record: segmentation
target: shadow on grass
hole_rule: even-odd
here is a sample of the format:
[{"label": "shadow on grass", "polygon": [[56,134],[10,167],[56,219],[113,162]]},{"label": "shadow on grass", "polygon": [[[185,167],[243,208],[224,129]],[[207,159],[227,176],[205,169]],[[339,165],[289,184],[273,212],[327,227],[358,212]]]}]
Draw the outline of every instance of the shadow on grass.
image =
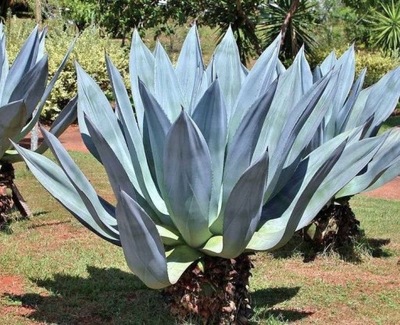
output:
[{"label": "shadow on grass", "polygon": [[384,247],[390,243],[390,239],[374,238],[370,238],[363,236],[359,239],[346,246],[341,247],[334,250],[333,251],[328,249],[324,251],[315,248],[312,243],[304,241],[302,237],[297,232],[290,241],[283,247],[273,252],[272,255],[276,258],[291,258],[295,256],[301,256],[304,262],[306,263],[314,261],[317,256],[323,254],[329,254],[333,253],[341,259],[345,261],[358,264],[362,262],[364,256],[370,256],[376,258],[383,258],[390,257],[393,255],[389,250]]},{"label": "shadow on grass", "polygon": [[130,273],[114,268],[105,269],[89,266],[87,267],[88,277],[59,274],[54,275],[54,279],[31,279],[36,285],[47,290],[47,293],[31,293],[20,295],[8,295],[8,299],[34,311],[28,317],[32,320],[46,323],[71,325],[78,324],[171,324],[175,323],[169,316],[162,299],[156,290],[147,289],[137,277]]},{"label": "shadow on grass", "polygon": [[[149,289],[133,274],[114,268],[105,269],[89,266],[87,267],[88,277],[56,274],[53,279],[30,279],[35,284],[47,291],[42,293],[30,293],[19,295],[13,295],[9,294],[4,296],[14,305],[16,304],[33,311],[27,317],[32,320],[45,323],[74,325],[111,324],[125,325],[146,324],[176,324],[175,320],[170,316],[162,298],[158,291]],[[299,287],[293,288],[275,288],[260,290],[253,293],[253,300],[256,308],[262,310],[265,317],[275,316],[290,321],[301,319],[308,316],[309,314],[292,310],[276,309],[268,310],[275,305],[291,298],[298,293]]]},{"label": "shadow on grass", "polygon": [[285,301],[289,300],[298,294],[300,287],[293,287],[291,288],[282,287],[278,288],[270,288],[266,289],[258,290],[252,294],[253,304],[256,310],[261,309],[262,318],[265,319],[271,319],[271,318],[285,322],[292,322],[300,320],[305,318],[313,314],[313,312],[295,310],[291,309],[276,308],[274,306]]}]

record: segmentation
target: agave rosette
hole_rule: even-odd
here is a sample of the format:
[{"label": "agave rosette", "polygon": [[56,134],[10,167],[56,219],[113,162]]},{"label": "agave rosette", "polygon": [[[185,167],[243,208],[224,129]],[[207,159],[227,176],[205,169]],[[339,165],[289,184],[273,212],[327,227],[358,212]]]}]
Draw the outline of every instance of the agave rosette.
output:
[{"label": "agave rosette", "polygon": [[[362,71],[359,77],[355,81],[355,53],[353,45],[338,59],[331,53],[314,72],[314,81],[318,80],[331,71],[337,71],[337,78],[342,81],[338,86],[334,100],[330,105],[327,113],[321,125],[310,146],[310,151],[341,133],[366,124],[361,138],[365,139],[376,136],[382,124],[391,115],[399,101],[400,93],[400,67],[391,71],[385,75],[375,84],[363,90],[363,84],[366,73],[366,68]],[[400,128],[392,128],[384,133],[385,140],[367,166],[357,176],[335,195],[336,198],[355,195],[362,192],[375,189],[385,184],[400,174]]]},{"label": "agave rosette", "polygon": [[[0,129],[0,161],[5,162],[15,162],[22,159],[16,151],[11,149],[10,139],[17,142],[23,139],[32,129],[38,121],[43,108],[50,93],[69,56],[72,49],[72,45],[49,83],[47,85],[48,73],[48,58],[45,52],[45,41],[47,29],[40,31],[38,27],[34,28],[10,67],[8,61],[6,50],[6,39],[2,24],[0,22],[0,118],[1,122]],[[59,115],[52,125],[50,131],[57,136],[61,134],[76,118],[76,99],[73,99]],[[38,153],[42,153],[47,149],[47,145],[43,144],[37,150]]]},{"label": "agave rosette", "polygon": [[370,161],[387,136],[361,139],[367,125],[351,129],[328,141],[306,155],[309,144],[335,96],[335,90],[340,82],[333,71],[314,83],[312,75],[302,50],[289,69],[285,70],[278,59],[279,38],[267,48],[250,71],[242,66],[232,31],[228,30],[222,42],[216,49],[211,64],[204,68],[197,31],[194,26],[188,34],[175,68],[159,43],[153,54],[143,43],[136,31],[133,35],[130,64],[131,86],[135,103],[135,112],[120,74],[107,57],[107,65],[117,105],[114,111],[96,83],[77,64],[78,86],[78,119],[83,140],[90,151],[104,166],[117,200],[116,207],[99,196],[56,138],[44,130],[44,135],[59,164],[25,149],[16,147],[42,185],[88,228],[103,238],[122,247],[129,267],[148,287],[161,288],[176,282],[188,266],[205,255],[233,258],[244,252],[270,250],[285,244],[296,230],[308,224],[329,199],[351,180]]}]

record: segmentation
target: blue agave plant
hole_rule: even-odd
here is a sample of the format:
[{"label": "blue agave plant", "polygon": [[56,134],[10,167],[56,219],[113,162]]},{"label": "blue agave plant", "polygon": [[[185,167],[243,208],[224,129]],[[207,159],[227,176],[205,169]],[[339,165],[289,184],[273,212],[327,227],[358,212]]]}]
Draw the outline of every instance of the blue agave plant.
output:
[{"label": "blue agave plant", "polygon": [[[96,83],[77,64],[78,86],[78,118],[82,137],[89,150],[104,166],[117,201],[116,207],[100,197],[56,138],[44,130],[44,136],[59,164],[21,147],[15,146],[39,182],[86,227],[111,243],[122,246],[129,267],[147,286],[157,289],[173,286],[173,298],[179,293],[186,296],[184,305],[178,297],[174,310],[195,310],[210,320],[214,317],[228,319],[245,314],[248,303],[246,295],[251,263],[247,256],[252,252],[276,249],[286,243],[297,230],[307,225],[331,198],[355,177],[378,152],[389,135],[362,138],[370,123],[347,129],[310,152],[309,145],[336,98],[342,83],[337,71],[332,71],[315,82],[303,52],[299,53],[292,66],[286,70],[278,60],[279,36],[264,52],[250,71],[241,64],[234,37],[230,28],[216,50],[207,68],[203,63],[197,30],[194,26],[187,35],[175,68],[160,43],[152,53],[142,42],[137,31],[133,36],[130,58],[130,75],[135,111],[121,76],[108,57],[107,65],[117,105],[114,111]],[[215,294],[205,296],[190,286],[210,282]],[[195,272],[200,276],[191,282]]]},{"label": "blue agave plant", "polygon": [[[38,122],[41,112],[50,93],[61,71],[65,64],[72,49],[72,44],[51,81],[47,85],[48,71],[48,58],[44,51],[46,33],[46,29],[39,31],[38,26],[33,30],[10,67],[8,61],[6,50],[6,39],[2,24],[0,24],[0,139],[0,185],[12,188],[13,200],[24,202],[13,182],[14,177],[12,163],[22,160],[21,156],[13,149],[10,140],[18,142],[24,138]],[[76,99],[72,99],[51,126],[50,132],[57,137],[76,119]],[[0,219],[4,219],[7,211],[12,203],[8,195],[0,194]],[[23,215],[29,214],[29,209],[24,205],[17,205]],[[35,152],[42,153],[49,147],[44,142]]]}]

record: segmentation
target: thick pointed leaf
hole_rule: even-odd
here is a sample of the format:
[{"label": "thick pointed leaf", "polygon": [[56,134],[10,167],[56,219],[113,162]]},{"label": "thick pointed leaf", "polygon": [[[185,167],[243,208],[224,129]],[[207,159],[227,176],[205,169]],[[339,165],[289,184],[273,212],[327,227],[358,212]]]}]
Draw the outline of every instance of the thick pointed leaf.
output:
[{"label": "thick pointed leaf", "polygon": [[[380,136],[380,138],[384,138],[383,143],[364,171],[355,177],[343,188],[336,194],[336,198],[355,195],[364,191],[376,182],[385,171],[400,159],[400,129],[393,129]],[[400,170],[396,173],[400,175]],[[398,175],[394,174],[393,178]]]},{"label": "thick pointed leaf", "polygon": [[155,64],[154,69],[155,73],[154,78],[154,91],[155,97],[167,116],[171,122],[175,122],[180,113],[183,106],[186,110],[189,107],[183,105],[183,97],[179,82],[171,62],[166,52],[158,41],[157,44],[155,54]]},{"label": "thick pointed leaf", "polygon": [[116,212],[122,247],[128,266],[145,284],[147,286],[154,289],[160,289],[170,285],[167,269],[167,264],[164,247],[155,224],[142,208],[130,197],[123,191],[118,202]]},{"label": "thick pointed leaf", "polygon": [[18,152],[24,159],[30,170],[48,192],[53,196],[68,210],[73,214],[75,218],[79,221],[86,227],[101,237],[114,244],[120,245],[119,236],[118,234],[113,234],[111,235],[103,230],[102,228],[92,216],[87,209],[79,194],[61,168],[49,159],[41,155],[28,150],[14,144],[15,147]]},{"label": "thick pointed leaf", "polygon": [[251,165],[251,162],[258,139],[266,116],[270,108],[271,103],[274,97],[277,82],[275,82],[264,95],[257,99],[257,100],[251,107],[239,126],[239,127],[231,141],[228,144],[223,181],[223,195],[222,202],[223,206],[220,214],[224,214],[223,209],[234,186],[247,168]]},{"label": "thick pointed leaf", "polygon": [[190,30],[182,46],[177,62],[175,70],[177,78],[178,79],[183,98],[183,105],[190,114],[192,112],[195,104],[196,94],[198,93],[205,68],[202,57],[199,38],[196,25],[194,25]]},{"label": "thick pointed leaf", "polygon": [[[52,124],[49,130],[55,137],[59,137],[75,120],[76,122],[77,114],[77,96],[75,96],[63,109],[59,114]],[[47,142],[43,142],[36,150],[37,153],[44,153],[48,148]]]},{"label": "thick pointed leaf", "polygon": [[20,131],[24,124],[26,120],[26,109],[24,101],[20,100],[0,107],[0,159],[11,145],[9,140],[16,136]]},{"label": "thick pointed leaf", "polygon": [[80,196],[87,209],[100,228],[110,236],[116,235],[119,233],[116,229],[116,220],[114,215],[110,213],[109,209],[105,209],[102,201],[87,178],[85,176],[56,137],[44,129],[41,130],[41,131],[53,154],[58,161],[63,171]]},{"label": "thick pointed leaf", "polygon": [[270,153],[270,157],[273,158],[282,134],[285,125],[290,116],[297,113],[295,109],[297,102],[302,99],[304,94],[310,90],[312,86],[312,75],[308,64],[305,58],[303,50],[298,53],[293,64],[288,70],[283,73],[279,79],[274,99],[271,105],[271,109],[264,122],[264,124],[255,152],[255,161],[265,153],[267,146]]},{"label": "thick pointed leaf", "polygon": [[145,146],[147,136],[149,144],[147,149],[148,153],[147,155],[154,164],[154,171],[158,185],[158,186],[163,196],[164,182],[164,150],[167,133],[171,127],[171,123],[166,115],[157,101],[148,91],[144,84],[140,82],[139,87],[140,94],[144,105],[146,107],[144,119],[144,132],[143,134]]},{"label": "thick pointed leaf", "polygon": [[217,78],[210,87],[199,102],[194,111],[192,118],[202,133],[206,141],[210,151],[213,175],[213,185],[210,206],[210,225],[214,222],[218,215],[218,210],[222,185],[222,180],[224,167],[225,149],[227,141],[227,131],[228,125],[226,107],[225,102],[220,89]]},{"label": "thick pointed leaf", "polygon": [[211,235],[208,228],[209,224],[209,209],[212,187],[212,177],[210,153],[205,140],[200,131],[187,114],[183,111],[177,120],[172,126],[167,136],[164,153],[164,164],[165,200],[172,219],[185,240],[189,246],[196,247],[204,243]]},{"label": "thick pointed leaf", "polygon": [[127,173],[136,190],[142,195],[138,181],[133,169],[128,148],[118,121],[106,97],[99,87],[89,75],[77,64],[78,86],[78,117],[82,138],[89,150],[97,157],[99,156],[85,124],[84,113],[88,115],[95,126],[101,131],[104,138],[113,150],[118,154],[120,161]]},{"label": "thick pointed leaf", "polygon": [[121,190],[128,194],[133,199],[151,216],[154,221],[160,223],[161,219],[163,224],[172,226],[172,221],[168,216],[159,212],[146,191],[144,198],[137,192],[130,180],[126,170],[123,167],[118,156],[104,139],[101,133],[93,124],[88,117],[87,119],[87,125],[89,132],[93,139],[107,173],[110,183],[118,201]]},{"label": "thick pointed leaf", "polygon": [[24,44],[14,61],[7,76],[7,78],[1,99],[0,105],[4,105],[6,103],[10,101],[10,97],[12,93],[15,89],[20,81],[27,72],[36,64],[39,47],[39,37],[38,26],[36,26]]},{"label": "thick pointed leaf", "polygon": [[135,29],[132,40],[130,55],[129,65],[130,77],[132,93],[135,105],[135,110],[139,128],[143,133],[143,127],[144,109],[141,97],[139,91],[139,87],[138,80],[140,79],[148,88],[150,92],[154,92],[154,56],[144,44],[139,35],[138,31]]},{"label": "thick pointed leaf", "polygon": [[[0,105],[4,104],[3,103],[2,97],[3,99],[3,92],[8,74],[9,69],[6,48],[6,42],[5,37],[3,33],[0,33]],[[2,26],[1,23],[0,26]]]},{"label": "thick pointed leaf", "polygon": [[262,208],[268,168],[268,153],[258,162],[245,171],[233,189],[228,200],[224,215],[223,230],[223,250],[222,255],[226,258],[234,258],[242,254],[257,228],[258,227]]},{"label": "thick pointed leaf", "polygon": [[45,89],[48,75],[48,59],[46,55],[28,72],[24,76],[17,85],[10,97],[10,102],[15,101],[22,99],[25,101],[27,110],[27,115],[31,116],[39,102]]},{"label": "thick pointed leaf", "polygon": [[169,280],[171,284],[175,284],[179,279],[185,270],[197,260],[203,256],[203,254],[197,250],[192,248],[188,246],[181,245],[176,247],[168,254],[167,259],[167,264]]},{"label": "thick pointed leaf", "polygon": [[120,113],[119,116],[129,151],[134,170],[138,180],[139,185],[145,198],[154,205],[152,207],[162,215],[167,214],[166,206],[158,191],[153,179],[151,173],[146,157],[145,150],[143,144],[143,139],[137,124],[130,101],[130,100],[121,75],[111,61],[109,57],[106,57],[108,71],[110,76],[115,98],[117,103],[117,109]]},{"label": "thick pointed leaf", "polygon": [[220,79],[220,85],[225,98],[228,111],[228,119],[230,119],[233,113],[233,108],[241,88],[242,83],[244,80],[246,75],[243,71],[238,49],[231,27],[230,26],[225,35],[220,43],[217,47],[213,55],[211,70],[211,82],[218,78]]},{"label": "thick pointed leaf", "polygon": [[[24,138],[32,129],[39,120],[44,107],[50,94],[53,89],[55,84],[64,68],[73,49],[77,38],[76,38],[71,44],[68,50],[58,68],[54,74],[51,80],[48,84],[39,102],[33,115],[31,120],[26,124],[18,137],[13,140],[16,142],[18,142]],[[67,103],[67,107],[63,108],[63,111],[67,109],[68,113],[61,113],[58,115],[63,115],[59,118],[57,117],[58,121],[57,123],[61,122],[61,120],[65,120],[66,116],[70,114],[72,110],[68,110],[69,107]],[[54,132],[51,133],[55,134]],[[60,135],[64,130],[62,131]]]},{"label": "thick pointed leaf", "polygon": [[264,51],[246,77],[240,90],[235,106],[233,115],[230,122],[231,135],[235,131],[249,108],[254,102],[258,98],[264,93],[276,78],[276,69],[278,58],[281,36],[279,35],[271,45]]}]

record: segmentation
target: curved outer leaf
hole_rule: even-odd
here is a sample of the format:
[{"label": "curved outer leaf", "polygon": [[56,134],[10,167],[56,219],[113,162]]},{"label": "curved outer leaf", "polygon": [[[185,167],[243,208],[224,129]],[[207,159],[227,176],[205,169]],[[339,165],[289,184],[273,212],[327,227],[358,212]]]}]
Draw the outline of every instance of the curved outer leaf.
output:
[{"label": "curved outer leaf", "polygon": [[[51,80],[46,87],[45,91],[43,93],[39,103],[31,120],[24,127],[17,138],[14,139],[15,142],[19,142],[21,140],[31,131],[34,126],[39,120],[41,113],[52,90],[61,73],[65,66],[77,40],[77,36],[70,46],[68,50],[58,68],[54,74]],[[59,115],[64,115],[64,116],[59,119],[58,116],[56,120],[58,120],[57,124],[62,120],[66,120],[64,114],[61,111]],[[59,136],[66,129],[63,129],[57,136]],[[63,112],[66,108],[68,111],[68,107],[62,109]],[[51,132],[55,135],[57,133]],[[53,122],[56,123],[56,121]]]},{"label": "curved outer leaf", "polygon": [[144,84],[148,87],[150,92],[154,92],[154,73],[155,69],[154,64],[154,56],[144,44],[139,35],[138,31],[135,29],[133,34],[130,55],[129,66],[131,86],[132,93],[135,105],[135,110],[139,128],[142,133],[143,131],[144,108],[139,91],[138,79],[142,80]]},{"label": "curved outer leaf", "polygon": [[223,179],[223,188],[222,205],[219,218],[212,228],[213,233],[221,234],[222,228],[222,216],[225,215],[224,211],[228,198],[231,194],[233,188],[246,169],[250,166],[257,140],[261,130],[265,117],[267,114],[274,96],[277,82],[275,82],[264,95],[259,98],[251,107],[242,121],[232,140],[228,144]]},{"label": "curved outer leaf", "polygon": [[3,92],[5,85],[9,69],[7,56],[6,47],[6,41],[5,36],[3,32],[3,26],[1,22],[0,25],[0,106],[3,102]]},{"label": "curved outer leaf", "polygon": [[180,87],[182,91],[183,101],[183,105],[191,116],[191,114],[196,104],[197,104],[196,100],[199,90],[205,69],[203,61],[199,38],[196,25],[194,25],[190,30],[186,37],[181,49],[175,69],[176,75],[178,79]]},{"label": "curved outer leaf", "polygon": [[207,68],[210,77],[209,81],[211,82],[219,77],[221,89],[226,101],[228,117],[229,121],[233,113],[233,108],[241,88],[242,83],[244,80],[246,75],[242,68],[236,41],[230,26],[225,35],[220,43],[217,47],[213,55],[212,63]]},{"label": "curved outer leaf", "polygon": [[362,90],[362,88],[367,70],[363,69],[355,83],[353,85],[345,104],[339,113],[337,117],[336,126],[336,131],[339,133],[344,132],[344,128],[351,113],[351,111],[359,95]]},{"label": "curved outer leaf", "polygon": [[[377,181],[379,180],[381,175],[389,168],[400,160],[400,129],[393,129],[378,137],[384,138],[383,143],[375,155],[369,163],[367,169],[355,177],[344,187],[337,193],[335,197],[338,198],[346,196],[352,196],[366,190]],[[384,178],[388,181],[391,179],[387,179],[388,174],[386,174]],[[393,178],[400,173],[398,169],[397,174],[393,175]],[[380,182],[383,186],[382,180]]]},{"label": "curved outer leaf", "polygon": [[82,199],[61,168],[49,159],[41,155],[23,148],[14,143],[13,144],[18,152],[24,159],[30,170],[48,192],[54,197],[79,221],[86,227],[102,238],[116,245],[120,245],[119,235],[115,234],[110,235],[109,233],[104,231],[102,228],[92,216],[87,209]]},{"label": "curved outer leaf", "polygon": [[104,206],[104,202],[97,194],[87,178],[84,175],[55,136],[43,128],[41,131],[53,154],[58,161],[62,169],[69,180],[76,190],[92,217],[102,230],[107,233],[111,237],[119,234],[116,228],[117,225],[112,206],[109,204],[107,208]]},{"label": "curved outer leaf", "polygon": [[130,159],[130,155],[124,137],[117,119],[111,108],[110,104],[102,91],[92,78],[88,76],[86,72],[77,64],[78,88],[78,117],[82,138],[90,151],[95,153],[97,159],[99,156],[85,124],[84,113],[90,116],[92,123],[101,131],[104,138],[110,146],[118,155],[120,161],[127,173],[136,190],[143,196],[135,173]]},{"label": "curved outer leaf", "polygon": [[230,132],[232,137],[237,128],[247,111],[257,98],[267,91],[268,88],[276,78],[276,68],[277,64],[281,38],[281,35],[278,35],[274,42],[264,51],[246,77],[241,88],[233,111],[233,115],[230,121]]},{"label": "curved outer leaf", "polygon": [[333,71],[336,72],[335,77],[339,81],[334,83],[334,87],[335,95],[330,103],[328,103],[329,107],[326,116],[324,120],[325,124],[323,129],[324,131],[324,138],[329,139],[333,138],[334,136],[338,134],[337,127],[337,122],[349,93],[350,89],[351,90],[355,74],[355,59],[354,46],[351,46],[337,61],[333,67]]},{"label": "curved outer leaf", "polygon": [[[281,177],[282,170],[284,167],[291,149],[293,149],[294,153],[286,165],[296,165],[300,156],[296,156],[296,152],[300,153],[307,145],[316,131],[327,107],[319,105],[321,98],[323,103],[325,97],[322,96],[326,90],[326,87],[329,82],[330,74],[313,85],[312,87],[302,99],[295,107],[281,130],[280,136],[277,140],[277,144],[274,156],[270,152],[269,176],[268,174],[267,189],[264,198],[265,202],[278,189],[277,184]],[[302,137],[298,138],[306,142],[296,143],[297,137],[301,133]],[[253,161],[257,158],[260,153],[256,151],[253,156]],[[264,151],[267,147],[267,144],[264,144]],[[293,166],[288,169],[292,170]],[[318,105],[318,109],[314,108]],[[275,128],[274,124],[271,128]],[[297,147],[293,147],[294,143]]]},{"label": "curved outer leaf", "polygon": [[223,230],[223,250],[221,256],[225,258],[234,258],[242,254],[257,228],[258,227],[262,208],[268,168],[268,152],[264,157],[246,170],[234,187],[229,197],[224,215]]},{"label": "curved outer leaf", "polygon": [[144,119],[144,130],[143,134],[145,146],[147,136],[149,144],[147,146],[149,160],[154,164],[154,171],[159,189],[163,196],[164,182],[164,170],[163,166],[164,162],[164,148],[167,134],[171,127],[171,123],[163,110],[157,101],[149,92],[143,83],[139,81],[139,89],[144,107],[146,107]]},{"label": "curved outer leaf", "polygon": [[160,219],[164,225],[172,225],[172,222],[168,215],[161,214],[156,208],[150,198],[147,197],[143,198],[136,190],[131,182],[127,173],[120,162],[119,158],[106,141],[101,133],[92,123],[88,117],[86,117],[87,121],[86,122],[90,134],[93,139],[97,149],[100,155],[115,195],[118,201],[121,190],[128,194],[132,198],[149,214],[156,223],[161,224]]},{"label": "curved outer leaf", "polygon": [[24,100],[19,100],[5,105],[0,107],[0,158],[1,160],[7,149],[11,146],[10,139],[16,136],[19,132],[24,124],[26,120],[26,109]]},{"label": "curved outer leaf", "polygon": [[179,279],[185,270],[194,262],[203,256],[203,254],[197,250],[193,249],[188,246],[181,245],[176,247],[171,251],[167,255],[167,263],[168,273],[169,279],[171,284],[175,284]]},{"label": "curved outer leaf", "polygon": [[170,285],[167,269],[167,264],[164,247],[155,224],[143,209],[130,197],[126,193],[122,191],[117,206],[116,213],[123,251],[129,268],[149,287],[155,289],[160,289]]},{"label": "curved outer leaf", "polygon": [[375,135],[378,128],[383,121],[386,120],[395,107],[399,99],[400,89],[400,67],[388,73],[383,77],[374,85],[361,91],[355,103],[351,113],[345,125],[345,130],[348,130],[363,123],[372,116],[375,116],[369,132],[366,134]]},{"label": "curved outer leaf", "polygon": [[10,102],[16,101],[24,98],[26,105],[27,113],[27,117],[31,117],[45,89],[48,75],[48,59],[45,55],[31,70],[26,73],[17,85],[10,97]]},{"label": "curved outer leaf", "polygon": [[128,94],[121,76],[111,61],[107,56],[106,61],[117,105],[116,109],[120,120],[129,151],[131,159],[138,181],[140,187],[145,197],[153,207],[161,215],[167,215],[167,210],[165,204],[158,192],[157,188],[151,175],[151,171],[147,162],[142,136],[138,127],[133,111]]},{"label": "curved outer leaf", "polygon": [[[157,42],[155,53],[155,65],[154,69],[155,73],[154,78],[154,91],[155,97],[171,122],[174,122],[180,114],[182,107],[186,109],[189,107],[183,105],[183,97],[180,85],[171,62],[166,52],[159,42]],[[143,109],[146,109],[145,105]]]},{"label": "curved outer leaf", "polygon": [[210,207],[210,217],[209,224],[211,225],[215,221],[218,216],[222,184],[222,180],[224,167],[225,149],[227,141],[227,133],[228,125],[226,107],[225,102],[220,89],[218,79],[211,84],[211,85],[197,105],[194,111],[192,118],[202,133],[206,141],[210,151],[212,166],[212,181],[213,185],[212,189]]},{"label": "curved outer leaf", "polygon": [[36,26],[27,39],[24,44],[14,61],[7,75],[7,77],[0,102],[0,106],[5,104],[10,101],[10,97],[20,81],[23,77],[36,63],[38,58],[39,44],[40,40],[39,37],[38,26]]},{"label": "curved outer leaf", "polygon": [[282,74],[278,81],[278,85],[276,91],[273,102],[272,102],[270,111],[265,119],[263,128],[261,132],[255,152],[255,160],[262,156],[268,147],[271,159],[274,157],[274,154],[281,137],[282,131],[288,119],[293,113],[293,109],[297,103],[302,97],[312,86],[312,75],[308,64],[305,58],[303,49],[298,54],[292,66]]},{"label": "curved outer leaf", "polygon": [[253,237],[247,248],[253,250],[267,250],[277,248],[283,245],[288,241],[295,231],[306,226],[332,197],[361,170],[363,169],[376,152],[382,142],[382,139],[366,139],[349,145],[343,150],[344,143],[340,140],[344,137],[340,136],[328,142],[311,153],[300,165],[290,183],[269,203],[263,217],[263,224]]},{"label": "curved outer leaf", "polygon": [[183,110],[178,119],[172,126],[167,136],[164,153],[164,166],[165,200],[172,219],[187,244],[192,247],[197,247],[205,243],[212,236],[208,228],[209,222],[209,209],[212,187],[211,157],[205,140],[200,131],[194,123]]}]

